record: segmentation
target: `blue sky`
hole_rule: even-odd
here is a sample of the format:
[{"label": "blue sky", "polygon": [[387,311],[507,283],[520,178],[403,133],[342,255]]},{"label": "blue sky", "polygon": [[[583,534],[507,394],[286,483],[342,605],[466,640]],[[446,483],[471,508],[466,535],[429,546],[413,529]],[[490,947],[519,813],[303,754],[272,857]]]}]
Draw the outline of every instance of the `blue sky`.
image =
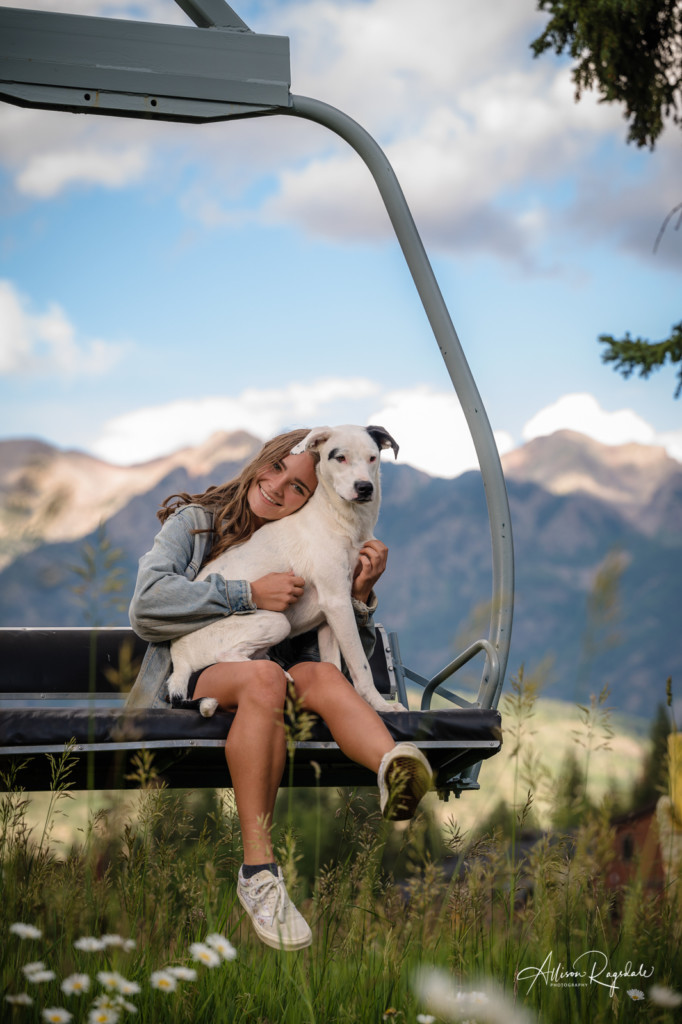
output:
[{"label": "blue sky", "polygon": [[[374,185],[358,157],[322,127],[284,116],[196,127],[25,110],[0,104],[0,438],[37,437],[120,463],[139,462],[204,439],[217,429],[246,428],[262,438],[289,426],[335,422],[381,422],[395,434],[404,460],[440,475],[451,476],[474,465],[473,453],[448,376]],[[600,361],[599,333],[663,338],[682,317],[682,238],[671,223],[654,255],[653,246],[664,218],[679,201],[680,133],[670,127],[653,153],[628,146],[622,113],[587,96],[576,105],[567,63],[549,55],[534,61],[528,46],[547,20],[526,0],[343,0],[236,0],[233,6],[254,31],[290,36],[293,92],[327,101],[357,119],[381,143],[398,174],[503,451],[565,426],[610,443],[658,443],[682,461],[682,431],[673,370],[664,369],[648,381],[625,380]],[[20,4],[15,6],[190,24],[171,0],[73,0]]]}]

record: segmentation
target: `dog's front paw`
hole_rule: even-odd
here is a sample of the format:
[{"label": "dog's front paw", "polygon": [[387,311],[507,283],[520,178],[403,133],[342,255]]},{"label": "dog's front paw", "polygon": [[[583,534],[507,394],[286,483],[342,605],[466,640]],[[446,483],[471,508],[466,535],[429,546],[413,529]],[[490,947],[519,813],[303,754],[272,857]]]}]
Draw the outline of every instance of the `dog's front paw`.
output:
[{"label": "dog's front paw", "polygon": [[376,711],[393,713],[398,712],[404,712],[409,710],[397,701],[388,701],[383,698],[379,697],[369,702]]},{"label": "dog's front paw", "polygon": [[203,717],[212,717],[215,713],[220,703],[214,698],[207,697],[205,698],[200,698],[199,707],[200,712]]}]

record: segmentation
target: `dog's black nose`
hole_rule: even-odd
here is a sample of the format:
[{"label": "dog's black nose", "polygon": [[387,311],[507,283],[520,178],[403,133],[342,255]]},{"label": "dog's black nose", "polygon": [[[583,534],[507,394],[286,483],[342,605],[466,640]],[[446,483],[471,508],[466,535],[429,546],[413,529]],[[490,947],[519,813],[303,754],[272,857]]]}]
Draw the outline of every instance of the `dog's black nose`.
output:
[{"label": "dog's black nose", "polygon": [[354,485],[358,501],[365,502],[371,500],[374,488],[373,484],[369,481],[356,481]]}]

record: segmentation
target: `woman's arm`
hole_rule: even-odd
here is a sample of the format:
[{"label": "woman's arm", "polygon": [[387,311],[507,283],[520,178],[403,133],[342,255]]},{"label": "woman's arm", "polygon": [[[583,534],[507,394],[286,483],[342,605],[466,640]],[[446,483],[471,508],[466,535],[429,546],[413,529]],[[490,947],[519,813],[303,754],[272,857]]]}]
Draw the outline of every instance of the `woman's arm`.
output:
[{"label": "woman's arm", "polygon": [[378,604],[373,587],[386,569],[388,549],[381,541],[374,539],[365,543],[360,552],[354,576],[351,593],[358,631],[365,655],[369,658],[373,652],[376,640],[376,633],[373,620],[373,616]]},{"label": "woman's arm", "polygon": [[195,630],[226,615],[253,612],[255,608],[249,583],[243,580],[226,581],[218,574],[212,574],[202,581],[194,579],[210,546],[210,533],[194,534],[193,530],[211,525],[210,514],[194,506],[182,509],[168,519],[156,536],[152,549],[140,559],[137,581],[129,612],[132,627],[139,636],[150,642],[170,640]]}]

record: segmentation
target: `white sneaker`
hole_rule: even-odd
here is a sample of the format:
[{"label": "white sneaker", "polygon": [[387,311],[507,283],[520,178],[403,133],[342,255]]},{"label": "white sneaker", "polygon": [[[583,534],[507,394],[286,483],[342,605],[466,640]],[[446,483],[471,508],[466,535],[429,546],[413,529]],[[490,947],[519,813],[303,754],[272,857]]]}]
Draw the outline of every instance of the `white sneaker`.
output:
[{"label": "white sneaker", "polygon": [[306,921],[291,902],[284,883],[281,867],[276,877],[268,868],[249,878],[245,878],[240,867],[237,885],[238,898],[249,916],[260,939],[268,946],[284,950],[299,950],[312,944],[312,932]]},{"label": "white sneaker", "polygon": [[378,781],[381,813],[385,819],[396,821],[407,820],[412,818],[420,801],[433,785],[433,772],[425,756],[414,743],[400,742],[383,757],[378,772]]}]

